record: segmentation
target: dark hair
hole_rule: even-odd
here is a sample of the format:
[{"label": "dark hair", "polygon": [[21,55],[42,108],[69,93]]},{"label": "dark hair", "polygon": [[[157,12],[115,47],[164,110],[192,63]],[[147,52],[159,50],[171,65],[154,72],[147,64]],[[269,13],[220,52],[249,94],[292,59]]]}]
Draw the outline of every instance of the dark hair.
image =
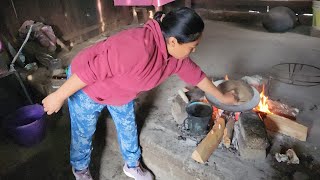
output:
[{"label": "dark hair", "polygon": [[[178,43],[185,43],[192,42],[198,39],[201,35],[203,31],[204,27],[204,23],[200,16],[193,10],[189,8],[185,7],[184,7],[171,11],[166,14],[165,13],[160,11],[155,13],[154,18],[159,24],[161,28],[163,34],[166,39],[170,37],[174,37],[177,39]],[[164,13],[166,15],[164,17],[161,22],[161,18]]]}]

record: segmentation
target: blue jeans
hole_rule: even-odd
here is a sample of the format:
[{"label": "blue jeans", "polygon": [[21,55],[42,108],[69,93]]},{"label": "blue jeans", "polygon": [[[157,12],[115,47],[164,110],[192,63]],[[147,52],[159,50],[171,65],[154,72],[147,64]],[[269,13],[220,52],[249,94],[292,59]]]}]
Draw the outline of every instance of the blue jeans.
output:
[{"label": "blue jeans", "polygon": [[119,145],[124,160],[129,166],[133,167],[138,165],[139,160],[141,156],[141,150],[138,141],[137,126],[135,121],[134,102],[133,100],[127,104],[120,106],[115,106],[100,104],[95,102],[89,97],[81,90],[80,90],[68,98],[68,103],[71,121],[71,136],[70,159],[71,165],[77,170],[82,170],[88,167],[90,162],[90,158],[92,149],[92,138],[95,131],[98,117],[103,108],[107,107],[111,115],[116,127]]}]

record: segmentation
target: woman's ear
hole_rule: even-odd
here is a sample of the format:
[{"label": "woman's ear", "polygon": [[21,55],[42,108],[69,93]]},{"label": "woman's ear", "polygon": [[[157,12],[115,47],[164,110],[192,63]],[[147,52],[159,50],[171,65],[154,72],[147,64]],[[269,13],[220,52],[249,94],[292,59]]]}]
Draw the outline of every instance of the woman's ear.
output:
[{"label": "woman's ear", "polygon": [[169,37],[167,42],[169,46],[174,47],[178,44],[178,42],[176,38],[174,37]]}]

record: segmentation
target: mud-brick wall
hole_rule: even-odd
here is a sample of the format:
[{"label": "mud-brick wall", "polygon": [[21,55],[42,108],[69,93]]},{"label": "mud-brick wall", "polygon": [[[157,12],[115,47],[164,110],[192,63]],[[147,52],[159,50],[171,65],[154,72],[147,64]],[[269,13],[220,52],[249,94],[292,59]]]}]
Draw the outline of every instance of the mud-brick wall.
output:
[{"label": "mud-brick wall", "polygon": [[[12,39],[17,35],[17,32],[22,23],[26,20],[31,20],[40,21],[50,25],[54,28],[56,35],[64,41],[74,41],[79,42],[99,34],[102,30],[101,27],[103,21],[105,24],[105,31],[110,31],[122,25],[125,25],[130,23],[132,19],[131,7],[115,7],[112,0],[34,0],[0,0],[0,28],[1,34]],[[99,13],[98,4],[101,4],[101,14]]]}]

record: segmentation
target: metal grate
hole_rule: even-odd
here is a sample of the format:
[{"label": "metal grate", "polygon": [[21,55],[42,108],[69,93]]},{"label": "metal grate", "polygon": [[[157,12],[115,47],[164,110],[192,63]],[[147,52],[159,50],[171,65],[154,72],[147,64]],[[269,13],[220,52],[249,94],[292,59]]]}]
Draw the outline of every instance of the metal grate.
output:
[{"label": "metal grate", "polygon": [[299,86],[308,86],[308,87],[312,86],[316,86],[320,84],[320,68],[312,65],[297,63],[279,63],[281,64],[274,65],[271,70],[271,78],[279,81],[283,83]]}]

